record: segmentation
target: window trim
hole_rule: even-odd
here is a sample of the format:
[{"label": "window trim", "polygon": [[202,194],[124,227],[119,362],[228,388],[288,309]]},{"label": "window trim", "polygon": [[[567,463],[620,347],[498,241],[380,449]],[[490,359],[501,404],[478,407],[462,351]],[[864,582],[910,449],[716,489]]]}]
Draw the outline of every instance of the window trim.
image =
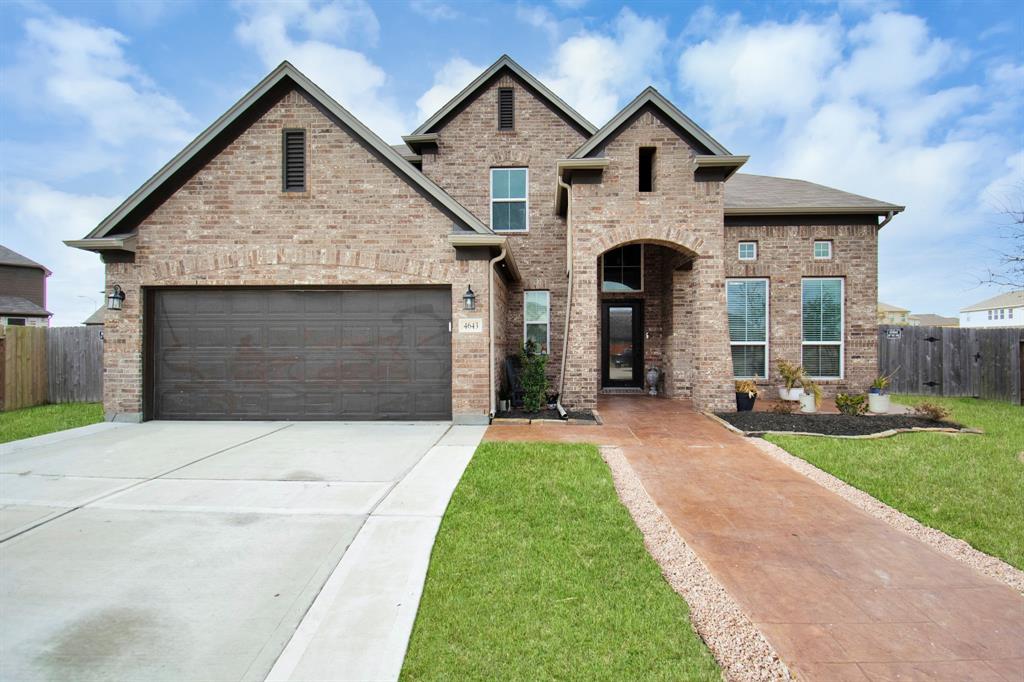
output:
[{"label": "window trim", "polygon": [[527,321],[526,309],[527,303],[527,294],[534,293],[542,293],[546,294],[547,304],[546,308],[547,316],[547,320],[544,324],[547,326],[546,341],[546,346],[547,350],[541,353],[545,355],[550,355],[551,347],[550,338],[551,340],[551,294],[550,290],[544,289],[536,289],[532,290],[523,290],[523,345],[528,341],[527,331],[529,325],[538,325],[542,322],[531,322]]},{"label": "window trim", "polygon": [[[750,262],[756,261],[758,257],[758,242],[755,240],[743,240],[738,242],[737,249],[737,257],[739,261]],[[754,255],[750,258],[743,257],[741,247],[748,244],[753,245],[754,249]]]},{"label": "window trim", "polygon": [[[308,171],[309,161],[308,134],[306,128],[283,128],[281,138],[281,162],[282,192],[290,194],[299,194],[307,192],[309,184]],[[302,167],[302,188],[289,188],[287,174],[287,144],[289,133],[301,133],[302,137],[303,154]]]},{"label": "window trim", "polygon": [[[489,208],[488,225],[496,234],[524,234],[529,232],[530,221],[529,198],[529,167],[517,166],[509,167],[494,167],[490,168],[489,177]],[[512,170],[523,170],[525,173],[525,195],[523,199],[516,198],[502,199],[496,199],[493,195],[493,176],[495,171],[510,171]],[[525,228],[513,230],[511,229],[496,229],[493,225],[493,207],[496,202],[501,203],[525,202]]]},{"label": "window trim", "polygon": [[[839,376],[820,376],[807,374],[808,378],[820,380],[843,380],[845,376],[845,339],[846,335],[845,322],[845,277],[802,277],[801,283],[801,365],[803,358],[803,346],[818,346],[833,345],[839,347]],[[808,281],[839,281],[840,285],[840,340],[836,342],[808,342],[804,340],[803,321],[803,293],[804,283]]]},{"label": "window trim", "polygon": [[737,342],[729,341],[731,362],[731,350],[733,346],[763,346],[765,359],[765,376],[744,376],[736,375],[734,366],[734,379],[762,379],[767,380],[770,373],[770,342],[771,330],[770,311],[771,307],[770,298],[770,279],[766,277],[739,277],[739,278],[726,278],[727,288],[727,302],[726,317],[728,317],[728,283],[733,282],[764,281],[765,285],[765,340],[761,342],[751,342],[747,341]]},{"label": "window trim", "polygon": [[605,254],[613,250],[620,249],[626,246],[630,246],[634,244],[622,244],[601,254],[600,259],[599,277],[600,279],[600,292],[603,294],[607,293],[612,294],[630,294],[643,293],[645,289],[645,247],[644,243],[639,243],[640,249],[640,289],[625,291],[613,291],[605,289],[604,264]]},{"label": "window trim", "polygon": [[[834,249],[832,240],[814,240],[812,247],[812,256],[814,260],[823,261],[833,259],[833,249]],[[828,256],[817,256],[816,249],[818,244],[826,244],[828,247]]]}]

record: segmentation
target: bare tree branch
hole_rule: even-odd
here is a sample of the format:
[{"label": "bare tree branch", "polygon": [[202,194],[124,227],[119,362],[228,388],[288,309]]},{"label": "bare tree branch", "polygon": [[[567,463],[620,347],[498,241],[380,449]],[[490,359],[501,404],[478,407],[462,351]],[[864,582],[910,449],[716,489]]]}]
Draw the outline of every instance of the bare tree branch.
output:
[{"label": "bare tree branch", "polygon": [[1008,193],[997,202],[997,210],[1006,219],[999,227],[999,236],[1005,243],[1005,250],[996,251],[997,263],[987,269],[987,273],[980,283],[1013,289],[1024,289],[1024,180],[1015,184]]}]

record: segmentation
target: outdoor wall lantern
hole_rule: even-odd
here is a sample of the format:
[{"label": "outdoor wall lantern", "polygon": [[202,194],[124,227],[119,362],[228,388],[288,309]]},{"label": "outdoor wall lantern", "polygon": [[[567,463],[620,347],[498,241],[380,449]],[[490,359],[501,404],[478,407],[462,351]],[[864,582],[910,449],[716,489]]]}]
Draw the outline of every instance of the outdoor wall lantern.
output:
[{"label": "outdoor wall lantern", "polygon": [[119,285],[114,285],[107,299],[107,310],[118,311],[122,309],[123,302],[126,296],[124,292]]},{"label": "outdoor wall lantern", "polygon": [[476,296],[471,287],[471,285],[467,285],[467,291],[463,296],[464,306],[464,310],[469,311],[475,310],[476,302]]}]

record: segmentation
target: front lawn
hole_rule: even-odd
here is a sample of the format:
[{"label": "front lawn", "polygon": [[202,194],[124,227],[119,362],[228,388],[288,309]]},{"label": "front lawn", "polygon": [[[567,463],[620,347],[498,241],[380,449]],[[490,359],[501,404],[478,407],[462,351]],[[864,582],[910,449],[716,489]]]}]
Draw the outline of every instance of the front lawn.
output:
[{"label": "front lawn", "polygon": [[925,433],[905,434],[878,440],[850,440],[769,435],[766,439],[929,526],[966,541],[976,548],[1024,570],[1024,431],[1024,408],[1005,403],[967,398],[947,399],[901,396],[893,399],[906,404],[928,401],[942,404],[951,410],[953,421],[983,430],[986,434],[953,436]]},{"label": "front lawn", "polygon": [[0,412],[0,443],[3,443],[53,432],[87,425],[103,421],[103,409],[101,403],[68,403],[64,404],[45,405],[6,412]]},{"label": "front lawn", "polygon": [[536,680],[551,679],[622,680],[720,680],[717,664],[690,624],[686,603],[672,590],[643,546],[642,536],[618,498],[608,469],[594,446],[577,444],[485,443],[478,449],[453,496],[434,547],[425,589],[402,673],[402,680]]}]

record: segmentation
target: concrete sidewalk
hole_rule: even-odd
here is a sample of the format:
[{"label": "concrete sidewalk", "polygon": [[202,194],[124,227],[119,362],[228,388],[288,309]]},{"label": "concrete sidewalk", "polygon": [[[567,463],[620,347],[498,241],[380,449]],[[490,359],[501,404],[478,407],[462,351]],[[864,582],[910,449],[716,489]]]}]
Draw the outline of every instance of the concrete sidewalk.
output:
[{"label": "concrete sidewalk", "polygon": [[618,396],[604,398],[598,406],[606,426],[502,426],[489,429],[487,440],[572,440],[619,445],[649,494],[690,547],[757,626],[800,680],[987,680],[1013,682],[1024,680],[1024,596],[863,512],[831,492],[761,452],[750,443],[678,401]]},{"label": "concrete sidewalk", "polygon": [[0,447],[0,606],[5,618],[0,633],[0,679],[181,680],[263,680],[273,668],[276,679],[394,679],[398,674],[415,615],[436,528],[452,491],[485,429],[438,423],[150,423],[75,430]]}]

